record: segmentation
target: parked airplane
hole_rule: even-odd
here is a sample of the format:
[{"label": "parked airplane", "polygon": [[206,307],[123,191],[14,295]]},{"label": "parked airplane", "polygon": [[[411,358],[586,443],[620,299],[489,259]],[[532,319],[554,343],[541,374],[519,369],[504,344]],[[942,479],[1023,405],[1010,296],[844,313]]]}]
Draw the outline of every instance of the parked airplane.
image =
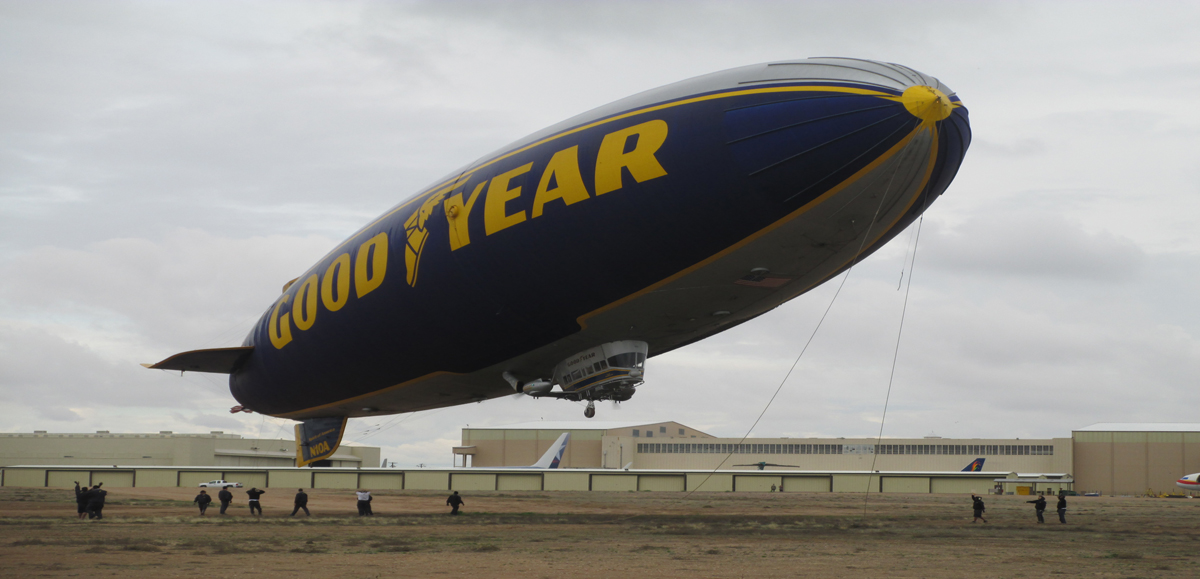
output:
[{"label": "parked airplane", "polygon": [[1187,475],[1181,478],[1176,482],[1177,486],[1188,490],[1193,493],[1200,493],[1200,473],[1196,473]]},{"label": "parked airplane", "polygon": [[977,458],[966,466],[961,472],[981,472],[986,458]]},{"label": "parked airplane", "polygon": [[686,80],[628,97],[546,128],[463,167],[365,226],[284,288],[240,346],[180,353],[148,367],[230,374],[230,388],[241,409],[303,421],[296,429],[301,465],[324,459],[337,449],[348,417],[401,413],[479,401],[514,393],[587,402],[586,416],[593,417],[595,400],[628,400],[643,381],[646,360],[743,323],[823,283],[884,245],[926,210],[953,180],[971,140],[967,112],[956,95],[937,79],[896,64],[841,58],[814,58],[741,67]]},{"label": "parked airplane", "polygon": [[549,448],[543,456],[535,464],[522,468],[537,469],[558,469],[570,438],[570,433],[563,433],[558,438]]},{"label": "parked airplane", "polygon": [[767,466],[775,467],[802,468],[797,465],[792,465],[778,464],[763,462],[756,462],[758,463],[742,464],[732,465],[736,467],[743,466],[752,466],[757,467],[758,470],[765,470]]}]

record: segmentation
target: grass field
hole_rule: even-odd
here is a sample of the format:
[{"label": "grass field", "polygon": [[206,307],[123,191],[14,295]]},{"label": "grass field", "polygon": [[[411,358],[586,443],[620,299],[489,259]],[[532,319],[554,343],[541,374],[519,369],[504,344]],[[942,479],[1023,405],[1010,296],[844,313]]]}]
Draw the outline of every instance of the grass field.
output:
[{"label": "grass field", "polygon": [[1066,526],[1049,510],[1045,525],[1038,525],[1026,496],[986,496],[988,524],[971,524],[970,497],[951,495],[724,493],[468,493],[463,515],[448,517],[444,493],[376,491],[375,517],[357,518],[353,491],[309,490],[311,517],[290,518],[293,491],[271,489],[263,499],[265,518],[250,517],[242,491],[224,518],[212,507],[205,518],[190,504],[196,490],[171,488],[111,489],[103,521],[77,521],[71,489],[28,489],[0,487],[0,577],[297,577],[348,578],[401,577],[647,577],[1048,577],[1200,577],[1200,500],[1072,496]]}]

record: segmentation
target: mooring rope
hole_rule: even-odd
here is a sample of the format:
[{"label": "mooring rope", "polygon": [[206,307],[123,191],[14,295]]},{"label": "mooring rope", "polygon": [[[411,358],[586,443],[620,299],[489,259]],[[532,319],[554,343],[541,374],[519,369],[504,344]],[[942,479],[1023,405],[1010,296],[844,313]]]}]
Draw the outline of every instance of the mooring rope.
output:
[{"label": "mooring rope", "polygon": [[[866,517],[869,497],[871,480],[875,475],[875,468],[883,432],[897,365],[899,348],[902,336],[915,265],[924,211],[922,211],[922,215],[919,219],[912,247],[912,261],[909,267],[909,274],[904,296],[900,322],[894,348],[893,357],[881,420],[875,446],[875,450],[872,454],[872,462],[867,478],[867,484],[864,494],[863,519]],[[880,489],[882,492],[882,479],[880,476]],[[924,205],[928,206],[928,198]]]},{"label": "mooring rope", "polygon": [[[688,498],[708,481],[734,454],[733,449],[740,447],[757,426],[771,406],[794,371],[802,357],[812,343],[862,255],[866,243],[869,238],[884,204],[887,199],[897,173],[901,165],[897,162],[871,221],[868,225],[858,249],[846,270],[838,287],[810,335],[772,395],[752,425],[717,466],[713,468],[699,484],[688,492],[683,498]],[[911,145],[911,141],[895,156],[902,157]]]}]

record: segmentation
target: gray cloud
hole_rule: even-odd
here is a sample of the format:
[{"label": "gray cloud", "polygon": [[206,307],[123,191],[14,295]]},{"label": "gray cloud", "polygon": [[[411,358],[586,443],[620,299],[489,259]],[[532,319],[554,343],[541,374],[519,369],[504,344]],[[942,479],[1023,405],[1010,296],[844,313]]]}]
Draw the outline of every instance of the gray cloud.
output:
[{"label": "gray cloud", "polygon": [[1022,214],[1013,212],[975,216],[953,231],[931,231],[927,233],[943,238],[930,240],[928,249],[921,257],[934,267],[1002,275],[1025,275],[1083,279],[1106,282],[1127,282],[1135,279],[1144,265],[1145,253],[1131,240],[1105,232],[1087,233],[1076,223],[1057,215]]}]

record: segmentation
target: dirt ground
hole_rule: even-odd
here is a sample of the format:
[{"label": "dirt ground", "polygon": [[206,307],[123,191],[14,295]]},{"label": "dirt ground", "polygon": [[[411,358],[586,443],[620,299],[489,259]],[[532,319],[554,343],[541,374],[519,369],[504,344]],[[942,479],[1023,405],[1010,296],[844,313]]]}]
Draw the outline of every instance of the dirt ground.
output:
[{"label": "dirt ground", "polygon": [[196,489],[160,488],[111,489],[103,521],[77,521],[73,493],[68,489],[29,489],[0,487],[0,577],[194,577],[198,578],[312,576],[327,578],[424,577],[723,577],[1085,577],[1200,577],[1200,500],[1106,497],[1071,497],[1067,525],[1061,525],[1051,509],[1044,525],[1037,524],[1027,496],[986,496],[988,523],[971,524],[970,498],[956,495],[725,493],[600,493],[514,492],[466,493],[464,513],[449,517],[443,492],[375,491],[374,517],[357,517],[353,491],[309,490],[312,517],[290,517],[293,491],[272,488],[263,498],[264,518],[249,516],[244,492],[238,492],[228,515],[199,516],[191,501]]}]

